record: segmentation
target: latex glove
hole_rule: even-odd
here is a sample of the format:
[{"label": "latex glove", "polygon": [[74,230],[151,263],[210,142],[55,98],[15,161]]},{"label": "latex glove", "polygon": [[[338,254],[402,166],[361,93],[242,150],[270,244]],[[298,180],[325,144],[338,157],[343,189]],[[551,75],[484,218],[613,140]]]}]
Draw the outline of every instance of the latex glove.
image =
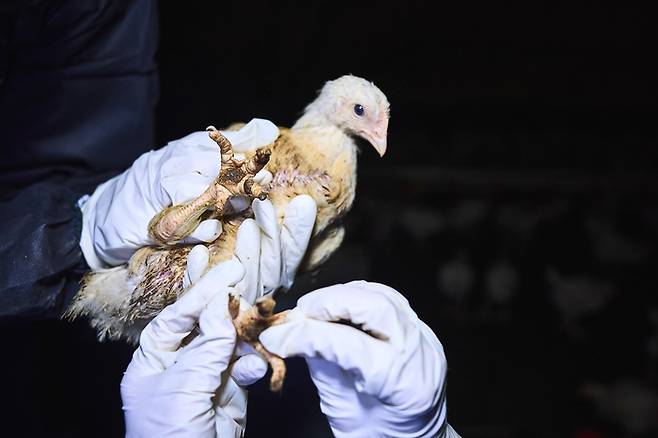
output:
[{"label": "latex glove", "polygon": [[[283,219],[281,227],[272,203],[268,200],[254,200],[251,205],[256,219],[245,219],[238,229],[235,254],[245,270],[244,277],[235,287],[243,300],[252,305],[256,299],[281,287],[288,288],[292,285],[298,267],[306,251],[314,227],[317,206],[309,195],[299,195],[291,200],[283,212]],[[198,244],[189,254],[184,285],[186,286],[197,278],[206,270],[209,258],[207,247]]]},{"label": "latex glove", "polygon": [[[127,171],[98,186],[90,198],[83,197],[79,203],[84,216],[80,246],[87,262],[92,270],[125,263],[138,248],[155,243],[148,237],[148,222],[164,208],[188,201],[202,194],[219,173],[221,166],[219,146],[204,132],[195,132],[160,149],[148,152],[139,157]],[[271,144],[279,135],[279,129],[268,120],[254,119],[237,132],[222,132],[231,142],[235,152],[243,152]],[[212,219],[201,223],[188,239],[189,242],[212,242],[221,232],[221,224],[218,220]]]},{"label": "latex glove", "polygon": [[[445,381],[447,364],[442,345],[428,326],[418,319],[405,298],[395,290],[382,284],[359,281],[317,290],[302,297],[288,316],[286,323],[267,329],[259,337],[266,349],[282,357],[301,356],[306,358],[311,377],[318,390],[322,411],[327,417],[336,438],[359,437],[432,437],[457,436],[446,423],[446,404]],[[368,331],[370,335],[358,329],[336,321],[349,321]]]},{"label": "latex glove", "polygon": [[[240,357],[231,367],[230,378],[226,371],[235,348],[236,334],[228,312],[228,294],[244,275],[244,270],[238,259],[232,259],[213,268],[176,302],[166,308],[148,324],[141,334],[139,347],[135,352],[122,380],[121,389],[126,426],[126,437],[180,436],[209,437],[242,437],[245,425],[246,395],[238,385],[249,384],[263,376],[268,367],[255,353]],[[195,328],[199,334],[187,346],[180,348],[181,342]]]},{"label": "latex glove", "polygon": [[[299,264],[305,252],[314,226],[316,214],[316,205],[312,198],[306,195],[301,195],[293,199],[283,212],[284,216],[281,227],[271,201],[254,200],[252,204],[255,219],[248,219],[243,222],[238,230],[235,253],[244,272],[244,276],[234,285],[234,291],[242,296],[241,307],[245,308],[253,304],[257,298],[279,287],[290,287]],[[253,383],[253,377],[263,373],[267,369],[267,365],[247,344],[239,343],[238,352],[249,353],[241,359],[242,367],[234,367],[230,378],[226,379],[216,398],[217,404],[215,424],[220,436],[239,436],[245,426],[247,402],[247,391],[241,385]],[[197,244],[188,255],[186,273],[184,279],[185,287],[196,282],[207,268],[209,257],[207,246]]]}]

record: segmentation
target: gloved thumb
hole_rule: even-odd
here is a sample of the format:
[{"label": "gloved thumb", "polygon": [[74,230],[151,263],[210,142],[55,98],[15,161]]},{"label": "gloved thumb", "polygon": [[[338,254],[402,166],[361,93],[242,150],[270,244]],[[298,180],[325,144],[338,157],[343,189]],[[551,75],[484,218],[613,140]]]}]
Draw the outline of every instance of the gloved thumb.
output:
[{"label": "gloved thumb", "polygon": [[217,239],[223,230],[221,221],[214,219],[206,219],[208,220],[201,221],[191,234],[184,238],[182,242],[185,243],[192,244],[201,242],[210,243]]},{"label": "gloved thumb", "polygon": [[231,378],[240,386],[246,386],[254,383],[264,377],[268,369],[267,362],[249,345],[243,342],[239,342],[234,355],[239,357],[231,366],[229,370]]},{"label": "gloved thumb", "polygon": [[252,203],[252,209],[254,213],[255,219],[260,229],[260,260],[259,264],[260,270],[260,286],[265,293],[276,289],[280,283],[281,269],[281,240],[276,213],[272,203],[269,199],[263,200],[255,199]]},{"label": "gloved thumb", "polygon": [[224,289],[218,293],[201,313],[198,324],[200,334],[192,340],[189,344],[182,349],[177,361],[173,366],[186,371],[194,371],[195,378],[188,381],[186,385],[186,390],[197,391],[213,392],[221,385],[221,375],[228,367],[236,343],[236,333],[228,311],[228,290]]},{"label": "gloved thumb", "polygon": [[307,249],[316,219],[317,207],[313,198],[307,195],[299,195],[292,200],[286,208],[281,233],[282,263],[282,268],[281,285],[287,289],[291,287],[293,282],[299,265]]},{"label": "gloved thumb", "polygon": [[202,245],[197,245],[188,253],[186,269],[183,280],[183,288],[186,290],[200,279],[207,268],[209,261],[209,253],[208,248]]},{"label": "gloved thumb", "polygon": [[239,283],[237,288],[240,296],[248,302],[253,303],[260,295],[259,283],[260,269],[259,261],[261,250],[261,244],[260,229],[257,223],[252,219],[245,219],[238,229],[234,254],[244,268],[244,277]]},{"label": "gloved thumb", "polygon": [[[237,358],[229,368],[230,377],[240,386],[247,386],[252,384],[261,379],[266,373],[268,369],[268,365],[265,359],[250,345],[242,341],[238,341],[233,355]],[[250,308],[251,304],[243,298],[240,298],[240,310],[243,312]]]}]

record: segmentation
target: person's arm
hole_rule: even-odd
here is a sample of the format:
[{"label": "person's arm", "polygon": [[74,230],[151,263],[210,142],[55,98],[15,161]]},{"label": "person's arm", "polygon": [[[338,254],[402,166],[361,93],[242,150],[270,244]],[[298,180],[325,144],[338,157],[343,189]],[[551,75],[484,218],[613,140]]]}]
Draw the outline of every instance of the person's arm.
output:
[{"label": "person's arm", "polygon": [[[81,275],[89,269],[99,269],[125,263],[138,248],[155,243],[148,237],[148,222],[160,211],[168,206],[181,203],[200,195],[220,171],[220,151],[206,132],[196,132],[156,150],[145,153],[127,170],[97,187],[78,181],[76,188],[52,182],[31,185],[0,201],[0,225],[3,235],[0,254],[0,319],[57,317],[63,312],[78,289]],[[235,146],[247,149],[254,149],[270,143],[278,136],[278,128],[267,120],[254,119],[240,130],[226,133]],[[190,242],[213,241],[222,228],[218,220],[212,219],[203,222],[189,237]],[[86,193],[91,193],[90,197],[82,197]]]},{"label": "person's arm", "polygon": [[79,245],[82,223],[82,214],[76,203],[82,194],[65,186],[49,183],[34,185],[19,191],[12,198],[0,200],[0,227],[3,236],[0,240],[0,319],[51,318],[59,316],[78,289],[81,275],[88,269]]},{"label": "person's arm", "polygon": [[87,269],[79,247],[82,217],[75,204],[83,194],[93,192],[96,186],[129,165],[140,153],[154,146],[154,109],[158,93],[157,69],[155,59],[158,37],[157,4],[156,0],[67,2],[41,1],[15,2],[3,11],[0,50],[0,147],[3,158],[0,162],[0,227],[2,239],[0,246],[0,321],[28,318],[57,317],[77,290],[81,272]]}]

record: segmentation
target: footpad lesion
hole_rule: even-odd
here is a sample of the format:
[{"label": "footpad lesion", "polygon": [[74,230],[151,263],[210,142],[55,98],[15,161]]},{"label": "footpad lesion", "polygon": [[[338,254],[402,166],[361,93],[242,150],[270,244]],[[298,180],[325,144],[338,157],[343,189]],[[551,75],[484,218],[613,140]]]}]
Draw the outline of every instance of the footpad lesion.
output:
[{"label": "footpad lesion", "polygon": [[191,234],[203,219],[222,217],[224,207],[231,196],[244,195],[254,198],[265,199],[267,195],[266,189],[254,181],[254,177],[269,161],[272,152],[268,147],[257,150],[253,157],[245,160],[236,159],[231,143],[223,134],[211,125],[207,130],[210,138],[214,140],[219,146],[221,155],[221,170],[219,175],[203,194],[191,201],[166,208],[149,221],[149,235],[156,243],[165,245],[174,244]]}]

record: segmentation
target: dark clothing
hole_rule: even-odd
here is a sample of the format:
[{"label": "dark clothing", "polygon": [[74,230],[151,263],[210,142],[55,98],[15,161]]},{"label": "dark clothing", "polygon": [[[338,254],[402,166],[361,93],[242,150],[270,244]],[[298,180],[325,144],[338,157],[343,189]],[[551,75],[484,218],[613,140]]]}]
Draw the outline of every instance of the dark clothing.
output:
[{"label": "dark clothing", "polygon": [[81,274],[87,269],[79,245],[81,214],[75,203],[83,194],[92,192],[99,183],[129,166],[139,154],[154,147],[154,111],[158,93],[157,71],[155,61],[158,37],[156,1],[150,0],[112,0],[108,1],[34,1],[0,9],[0,88],[0,142],[3,157],[0,164],[0,320],[53,317],[61,313],[76,291]]},{"label": "dark clothing", "polygon": [[28,317],[40,318],[57,316],[77,291],[80,275],[87,269],[79,245],[79,237],[81,229],[81,214],[74,201],[79,194],[65,187],[48,183],[34,184],[18,192],[14,198],[2,203],[0,218],[3,234],[0,244],[0,318],[5,319]]}]

